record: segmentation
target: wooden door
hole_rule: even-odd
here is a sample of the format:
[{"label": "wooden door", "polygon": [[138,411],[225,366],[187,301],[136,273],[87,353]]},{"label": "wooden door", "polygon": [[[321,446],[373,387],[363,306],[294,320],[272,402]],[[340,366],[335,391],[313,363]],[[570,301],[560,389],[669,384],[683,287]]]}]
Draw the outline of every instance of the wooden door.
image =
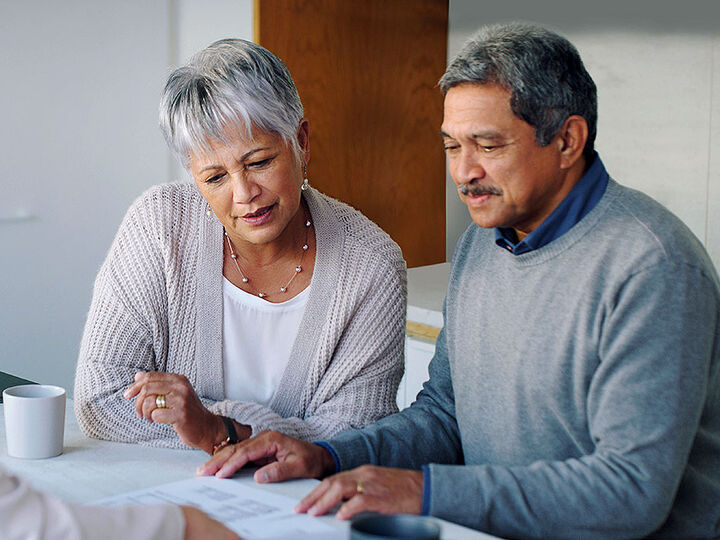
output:
[{"label": "wooden door", "polygon": [[325,193],[354,206],[388,232],[401,247],[409,267],[445,262],[445,163],[439,131],[442,120],[442,96],[436,84],[446,65],[448,0],[255,0],[255,41],[279,56],[289,68],[297,86],[310,124],[311,159],[308,174],[311,184]]}]

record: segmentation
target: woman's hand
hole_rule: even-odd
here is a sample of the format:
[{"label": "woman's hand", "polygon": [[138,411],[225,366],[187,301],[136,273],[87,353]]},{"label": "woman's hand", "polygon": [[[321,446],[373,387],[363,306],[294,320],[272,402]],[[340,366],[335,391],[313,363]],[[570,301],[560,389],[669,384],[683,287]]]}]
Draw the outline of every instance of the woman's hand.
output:
[{"label": "woman's hand", "polygon": [[[185,376],[162,372],[137,372],[133,383],[123,394],[127,399],[137,398],[135,404],[137,415],[151,422],[158,422],[172,425],[180,438],[186,445],[212,453],[213,446],[226,438],[224,425],[220,417],[214,414],[204,407],[191,385]],[[239,438],[247,438],[250,434],[249,427],[236,424]],[[164,397],[164,407],[159,407],[157,396]]]}]

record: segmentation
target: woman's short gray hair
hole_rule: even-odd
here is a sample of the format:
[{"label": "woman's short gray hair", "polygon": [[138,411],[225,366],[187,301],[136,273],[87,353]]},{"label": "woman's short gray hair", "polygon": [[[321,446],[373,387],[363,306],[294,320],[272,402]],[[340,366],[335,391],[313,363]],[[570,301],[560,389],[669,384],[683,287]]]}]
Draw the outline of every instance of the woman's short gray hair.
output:
[{"label": "woman's short gray hair", "polygon": [[212,44],[192,57],[188,64],[173,71],[167,80],[160,103],[159,116],[161,130],[170,148],[184,166],[188,167],[190,154],[194,152],[208,152],[210,140],[218,140],[225,144],[229,144],[235,131],[252,138],[253,127],[268,133],[277,133],[290,146],[299,162],[302,153],[297,139],[298,127],[303,117],[303,108],[296,87],[286,66],[278,57],[259,45],[241,39],[223,39]]},{"label": "woman's short gray hair", "polygon": [[465,83],[489,84],[496,83],[508,89],[511,95],[510,102],[513,113],[534,127],[536,140],[541,147],[549,144],[570,115],[580,115],[586,120],[589,132],[584,152],[587,159],[593,154],[597,120],[597,90],[594,82],[585,68],[577,50],[567,39],[542,27],[515,23],[485,27],[467,41],[460,53],[453,59],[438,84],[445,95],[453,86]]}]

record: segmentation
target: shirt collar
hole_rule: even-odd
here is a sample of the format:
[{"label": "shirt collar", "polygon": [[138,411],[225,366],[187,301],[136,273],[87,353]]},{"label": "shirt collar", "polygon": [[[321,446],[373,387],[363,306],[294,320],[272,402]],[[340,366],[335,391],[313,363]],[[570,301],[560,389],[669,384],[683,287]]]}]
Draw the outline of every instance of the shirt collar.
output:
[{"label": "shirt collar", "polygon": [[598,154],[594,153],[592,164],[586,172],[563,200],[547,218],[519,243],[514,228],[495,228],[496,244],[501,247],[517,255],[538,249],[558,238],[569,230],[583,218],[601,199],[606,189],[609,177],[603,164]]}]

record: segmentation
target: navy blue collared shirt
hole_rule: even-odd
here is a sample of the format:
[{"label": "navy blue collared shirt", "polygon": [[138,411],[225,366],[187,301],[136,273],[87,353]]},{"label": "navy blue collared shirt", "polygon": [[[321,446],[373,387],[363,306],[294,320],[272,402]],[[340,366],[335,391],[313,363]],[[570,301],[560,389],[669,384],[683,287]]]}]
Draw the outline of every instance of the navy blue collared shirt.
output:
[{"label": "navy blue collared shirt", "polygon": [[592,164],[583,176],[558,206],[538,227],[519,242],[515,230],[511,228],[495,228],[496,244],[516,255],[526,253],[539,248],[557,239],[579,222],[601,199],[606,189],[609,177],[599,156],[595,152]]}]

